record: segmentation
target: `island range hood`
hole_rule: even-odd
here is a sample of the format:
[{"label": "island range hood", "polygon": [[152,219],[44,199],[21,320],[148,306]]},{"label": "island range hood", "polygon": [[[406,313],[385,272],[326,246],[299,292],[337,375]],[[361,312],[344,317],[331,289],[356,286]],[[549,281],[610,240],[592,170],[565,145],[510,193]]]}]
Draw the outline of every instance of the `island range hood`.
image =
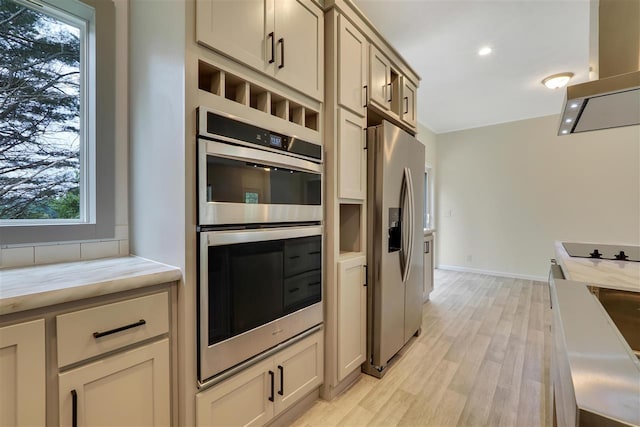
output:
[{"label": "island range hood", "polygon": [[590,40],[590,77],[597,79],[587,82],[568,86],[558,131],[558,136],[640,124],[640,0],[592,0],[591,5]]}]

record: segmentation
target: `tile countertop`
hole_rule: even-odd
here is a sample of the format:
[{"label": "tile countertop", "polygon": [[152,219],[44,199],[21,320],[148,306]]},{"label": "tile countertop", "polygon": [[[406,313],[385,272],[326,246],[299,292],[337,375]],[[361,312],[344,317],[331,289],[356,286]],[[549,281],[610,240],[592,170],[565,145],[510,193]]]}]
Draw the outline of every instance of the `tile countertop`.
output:
[{"label": "tile countertop", "polygon": [[133,256],[123,257],[5,269],[0,269],[0,315],[8,314],[41,307],[133,289],[180,280],[183,274],[179,268]]},{"label": "tile countertop", "polygon": [[596,260],[587,258],[573,257],[569,256],[561,242],[554,242],[557,261],[561,266],[567,280],[582,282],[595,286],[629,291],[640,292],[640,262],[631,262],[608,260]]}]

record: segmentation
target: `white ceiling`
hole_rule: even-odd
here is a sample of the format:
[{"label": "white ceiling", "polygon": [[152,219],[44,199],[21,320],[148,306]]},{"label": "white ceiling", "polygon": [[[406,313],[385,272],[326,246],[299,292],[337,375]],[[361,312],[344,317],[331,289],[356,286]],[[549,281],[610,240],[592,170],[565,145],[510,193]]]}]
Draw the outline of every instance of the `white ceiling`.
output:
[{"label": "white ceiling", "polygon": [[[418,121],[435,132],[440,133],[560,113],[565,90],[550,91],[540,83],[548,75],[569,71],[575,74],[570,84],[588,81],[589,0],[504,0],[498,1],[472,0],[356,0],[356,4],[417,72],[422,77],[418,94]],[[483,46],[489,46],[494,50],[490,55],[482,57],[476,53]]]}]

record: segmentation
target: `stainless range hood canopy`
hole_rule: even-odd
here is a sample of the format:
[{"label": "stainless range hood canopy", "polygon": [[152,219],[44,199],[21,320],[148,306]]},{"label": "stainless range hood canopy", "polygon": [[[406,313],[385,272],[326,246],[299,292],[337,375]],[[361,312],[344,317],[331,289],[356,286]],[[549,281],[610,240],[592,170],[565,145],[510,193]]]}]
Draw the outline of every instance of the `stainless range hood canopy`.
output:
[{"label": "stainless range hood canopy", "polygon": [[592,15],[590,40],[591,74],[599,79],[567,87],[566,95],[559,128],[558,135],[564,135],[640,124],[640,0],[593,0],[591,4]]}]

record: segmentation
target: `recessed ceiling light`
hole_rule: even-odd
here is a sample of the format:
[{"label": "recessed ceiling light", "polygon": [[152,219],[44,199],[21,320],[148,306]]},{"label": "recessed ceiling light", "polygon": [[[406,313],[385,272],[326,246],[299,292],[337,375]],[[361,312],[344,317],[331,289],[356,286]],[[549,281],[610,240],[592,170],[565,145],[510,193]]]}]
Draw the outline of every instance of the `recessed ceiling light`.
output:
[{"label": "recessed ceiling light", "polygon": [[557,89],[566,86],[573,75],[573,73],[569,72],[562,73],[556,74],[549,76],[542,80],[542,84],[544,84],[547,88],[552,89]]},{"label": "recessed ceiling light", "polygon": [[493,48],[486,46],[479,49],[478,54],[478,55],[483,56],[485,56],[491,53]]},{"label": "recessed ceiling light", "polygon": [[574,103],[569,106],[573,109],[574,109],[578,107],[578,104],[576,103]]},{"label": "recessed ceiling light", "polygon": [[571,123],[572,121],[572,119],[570,118],[568,118],[564,121],[567,123]]},{"label": "recessed ceiling light", "polygon": [[563,134],[567,134],[568,132],[569,131],[565,129],[564,131],[563,129],[561,133]]}]

